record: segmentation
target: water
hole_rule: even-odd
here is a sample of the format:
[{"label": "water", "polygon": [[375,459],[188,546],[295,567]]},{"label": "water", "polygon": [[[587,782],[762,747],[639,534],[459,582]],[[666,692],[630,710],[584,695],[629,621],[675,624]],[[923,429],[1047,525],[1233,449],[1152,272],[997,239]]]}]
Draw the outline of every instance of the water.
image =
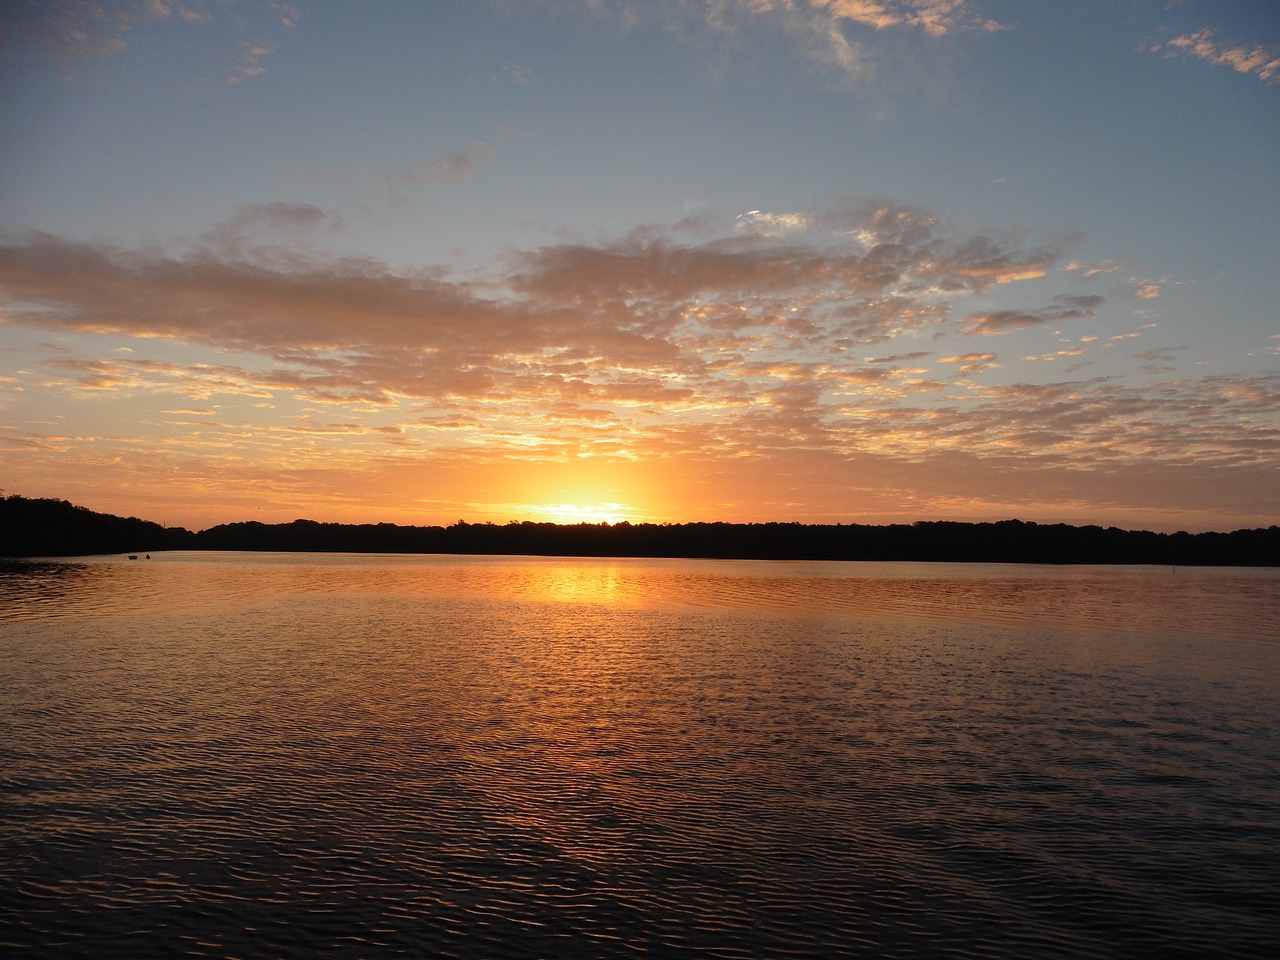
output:
[{"label": "water", "polygon": [[175,553],[0,566],[0,951],[38,957],[593,957],[597,956],[800,957],[1272,957],[1280,934],[1280,570],[1251,570]]}]

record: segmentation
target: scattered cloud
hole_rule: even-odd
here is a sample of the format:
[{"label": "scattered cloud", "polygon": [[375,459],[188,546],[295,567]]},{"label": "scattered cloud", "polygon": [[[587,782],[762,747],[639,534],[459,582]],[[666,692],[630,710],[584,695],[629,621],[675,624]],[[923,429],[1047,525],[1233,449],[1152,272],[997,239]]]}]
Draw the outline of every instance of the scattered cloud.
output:
[{"label": "scattered cloud", "polygon": [[[987,236],[956,235],[932,215],[912,209],[875,206],[811,214],[752,214],[751,222],[795,225],[796,230],[743,232],[735,228],[688,244],[669,229],[647,228],[610,242],[551,244],[514,253],[487,277],[454,282],[444,270],[401,273],[368,258],[332,259],[306,255],[297,234],[336,226],[332,217],[314,206],[279,203],[243,206],[185,255],[116,248],[33,233],[0,246],[0,283],[6,299],[4,322],[43,329],[128,337],[131,342],[157,338],[270,358],[274,373],[254,388],[295,390],[328,402],[396,403],[398,397],[442,400],[452,396],[669,406],[742,402],[742,383],[725,372],[750,367],[756,380],[785,381],[784,364],[821,361],[832,382],[871,382],[854,348],[942,331],[955,306],[996,284],[1044,276],[1058,254]],[[1094,313],[1102,297],[1062,294],[1036,312],[968,316],[970,332],[994,332]],[[109,384],[119,367],[87,371]],[[928,356],[914,349],[901,355],[911,362]],[[287,248],[272,242],[282,232],[292,240]]]},{"label": "scattered cloud", "polygon": [[451,151],[437,159],[422,162],[406,169],[390,174],[389,178],[392,183],[411,186],[458,182],[468,179],[493,158],[497,151],[496,145],[482,139],[477,139],[461,148]]},{"label": "scattered cloud", "polygon": [[47,55],[59,58],[110,57],[123,51],[134,32],[147,23],[169,18],[174,4],[150,2],[146,0],[120,0],[104,3],[93,0],[15,0],[0,17],[0,21],[12,38],[30,43]]},{"label": "scattered cloud", "polygon": [[[1065,252],[995,235],[966,233],[924,210],[881,204],[783,214],[755,211],[748,221],[771,228],[743,230],[736,216],[692,240],[679,227],[648,226],[612,240],[551,243],[514,252],[482,274],[456,280],[445,270],[399,271],[374,260],[270,254],[270,236],[333,228],[333,217],[305,204],[244,205],[199,244],[184,252],[115,247],[39,234],[5,237],[0,246],[0,323],[61,342],[23,382],[101,406],[118,397],[147,405],[168,439],[151,441],[142,427],[129,444],[165,443],[164,457],[260,456],[266,462],[329,469],[430,454],[433,462],[480,463],[517,454],[523,463],[584,462],[769,465],[769,474],[799,490],[859,474],[872,458],[881,472],[962,458],[972,469],[1018,455],[1028,470],[1133,471],[1158,463],[1256,474],[1280,463],[1280,375],[1120,381],[1106,378],[1039,383],[987,383],[980,375],[1003,368],[996,352],[921,348],[956,332],[999,333],[1098,316],[1103,296],[1084,292]],[[971,304],[1000,284],[1019,285],[1026,277],[1038,291],[1056,277],[1075,288],[1025,310],[976,311]],[[0,435],[0,449],[58,448],[69,459],[122,446],[126,440],[45,437],[28,423]],[[1170,377],[1176,348],[1134,353],[1143,366],[1129,377]],[[1063,347],[1047,329],[1037,361],[1075,361],[1084,347]],[[174,359],[174,350],[196,351],[206,362]]]},{"label": "scattered cloud", "polygon": [[646,22],[655,22],[672,33],[688,40],[709,33],[720,39],[731,38],[735,49],[741,49],[752,30],[765,29],[785,37],[799,55],[822,71],[852,85],[864,79],[871,71],[872,58],[868,43],[877,31],[911,29],[934,39],[953,34],[998,32],[1003,24],[978,12],[972,0],[706,0],[657,2],[653,0],[584,0],[584,7],[595,13],[610,16],[626,30]]},{"label": "scattered cloud", "polygon": [[942,357],[939,362],[959,365],[960,372],[965,375],[976,375],[998,366],[996,353],[971,353],[963,355]]},{"label": "scattered cloud", "polygon": [[1233,44],[1219,40],[1217,32],[1212,27],[1205,27],[1196,31],[1179,35],[1165,41],[1152,43],[1145,46],[1146,52],[1161,53],[1167,57],[1185,56],[1199,59],[1216,66],[1228,66],[1240,73],[1255,76],[1266,84],[1280,83],[1280,47],[1260,44]]},{"label": "scattered cloud", "polygon": [[799,212],[783,213],[764,213],[758,210],[753,210],[739,216],[736,220],[736,226],[740,235],[753,235],[763,237],[775,237],[806,230],[813,226],[812,219],[808,214]]},{"label": "scattered cloud", "polygon": [[877,29],[899,26],[916,27],[931,35],[938,36],[957,30],[975,30],[993,32],[1002,29],[1001,23],[976,13],[973,4],[964,0],[810,0],[814,8],[828,11],[833,17]]},{"label": "scattered cloud", "polygon": [[534,71],[530,68],[517,64],[509,64],[502,69],[504,73],[512,83],[522,86],[537,83],[537,77]]},{"label": "scattered cloud", "polygon": [[1176,368],[1173,364],[1178,358],[1179,354],[1185,351],[1186,347],[1167,347],[1150,350],[1136,351],[1129,354],[1131,358],[1141,361],[1142,368],[1149,373],[1163,375],[1175,372]]},{"label": "scattered cloud", "polygon": [[[397,273],[370,261],[268,262],[220,255],[205,247],[181,257],[79,244],[36,234],[0,249],[0,286],[6,293],[5,321],[60,335],[126,339],[153,356],[52,364],[49,390],[100,397],[181,397],[196,410],[217,403],[309,404],[343,412],[316,422],[370,423],[356,452],[426,452],[473,464],[479,451],[515,449],[530,463],[582,458],[676,457],[717,448],[717,429],[732,431],[740,455],[760,456],[756,442],[786,446],[824,444],[824,421],[852,394],[873,403],[937,385],[907,386],[899,369],[867,371],[853,356],[834,360],[825,355],[842,329],[839,316],[824,317],[826,299],[839,301],[840,279],[821,266],[826,257],[863,285],[896,282],[879,267],[859,279],[860,246],[839,253],[808,249],[802,269],[787,264],[795,245],[726,235],[691,246],[678,245],[663,230],[650,230],[612,243],[552,246],[526,251],[484,284]],[[295,466],[305,454],[254,423],[203,427],[192,449],[223,442],[249,456],[288,458]],[[262,362],[177,363],[153,357],[157,339]],[[317,221],[313,213],[278,208],[241,210],[243,221]],[[818,320],[798,323],[790,305],[805,301]],[[866,332],[874,342],[903,324],[885,315],[886,330]],[[351,449],[336,455],[351,470]],[[744,436],[734,424],[754,424]]]},{"label": "scattered cloud", "polygon": [[894,355],[881,358],[870,358],[867,362],[875,364],[890,364],[911,363],[918,362],[930,357],[932,354],[925,351],[910,352],[912,353]]},{"label": "scattered cloud", "polygon": [[274,46],[261,42],[248,41],[241,44],[239,57],[227,79],[230,84],[238,84],[263,74],[265,70],[261,62],[263,58],[276,52]]},{"label": "scattered cloud", "polygon": [[963,333],[974,335],[1001,335],[1020,329],[1065,320],[1096,316],[1097,308],[1105,301],[1101,295],[1059,295],[1045,308],[1033,311],[1013,310],[1004,310],[972,314],[962,322]]},{"label": "scattered cloud", "polygon": [[296,4],[274,0],[268,0],[267,6],[275,16],[281,26],[291,29],[296,28],[300,18],[300,10]]},{"label": "scattered cloud", "polygon": [[1108,259],[1089,264],[1073,261],[1065,265],[1065,269],[1072,271],[1078,271],[1084,279],[1091,279],[1099,275],[1110,274],[1126,269],[1126,265],[1123,261]]},{"label": "scattered cloud", "polygon": [[[233,52],[223,51],[227,65],[226,82],[237,85],[264,74],[263,60],[277,50],[266,34],[281,28],[294,29],[300,16],[296,5],[268,0],[255,0],[235,6],[213,0],[13,0],[0,14],[0,33],[12,42],[24,43],[65,65],[123,55],[145,32],[158,29],[197,28],[222,20],[239,35]],[[0,43],[0,54],[6,48]]]}]

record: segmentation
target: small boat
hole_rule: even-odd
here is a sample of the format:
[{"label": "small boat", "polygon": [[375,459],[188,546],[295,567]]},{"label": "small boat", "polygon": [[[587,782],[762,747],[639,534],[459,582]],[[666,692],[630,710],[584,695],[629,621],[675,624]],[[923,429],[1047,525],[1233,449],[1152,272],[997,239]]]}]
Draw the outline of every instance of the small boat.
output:
[{"label": "small boat", "polygon": [[131,560],[137,560],[139,556],[135,555],[129,555],[128,559]]}]

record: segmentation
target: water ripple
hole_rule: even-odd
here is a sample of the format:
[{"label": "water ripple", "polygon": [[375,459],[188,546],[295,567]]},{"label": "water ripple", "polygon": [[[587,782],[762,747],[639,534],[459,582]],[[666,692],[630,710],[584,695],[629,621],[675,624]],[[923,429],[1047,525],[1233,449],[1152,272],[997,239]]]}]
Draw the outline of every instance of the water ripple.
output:
[{"label": "water ripple", "polygon": [[1247,630],[1220,630],[1221,609],[1272,611],[1277,597],[1256,586],[1224,596],[1236,577],[1213,572],[1181,592],[1206,608],[1196,627],[1168,633],[1155,571],[1108,592],[1095,571],[1028,577],[814,566],[583,562],[472,561],[157,559],[150,563],[85,562],[8,589],[20,614],[0,620],[0,664],[7,694],[0,725],[0,949],[29,957],[433,956],[966,957],[1271,957],[1280,932],[1280,894],[1272,881],[1280,847],[1279,643]]}]

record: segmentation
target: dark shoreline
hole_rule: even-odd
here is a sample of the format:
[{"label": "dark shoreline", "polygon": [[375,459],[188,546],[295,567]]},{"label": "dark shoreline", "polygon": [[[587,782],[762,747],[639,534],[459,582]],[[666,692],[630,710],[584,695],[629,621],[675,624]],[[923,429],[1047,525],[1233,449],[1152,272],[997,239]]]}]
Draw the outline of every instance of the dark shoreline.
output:
[{"label": "dark shoreline", "polygon": [[1162,533],[1008,520],[991,523],[936,521],[886,525],[773,523],[591,524],[562,525],[550,523],[471,524],[461,521],[448,527],[321,523],[304,519],[280,524],[245,522],[220,525],[198,532],[90,511],[64,501],[11,496],[0,499],[0,557],[47,557],[185,550],[212,550],[670,558],[923,561],[1214,566],[1280,566],[1280,526],[1221,533]]}]

